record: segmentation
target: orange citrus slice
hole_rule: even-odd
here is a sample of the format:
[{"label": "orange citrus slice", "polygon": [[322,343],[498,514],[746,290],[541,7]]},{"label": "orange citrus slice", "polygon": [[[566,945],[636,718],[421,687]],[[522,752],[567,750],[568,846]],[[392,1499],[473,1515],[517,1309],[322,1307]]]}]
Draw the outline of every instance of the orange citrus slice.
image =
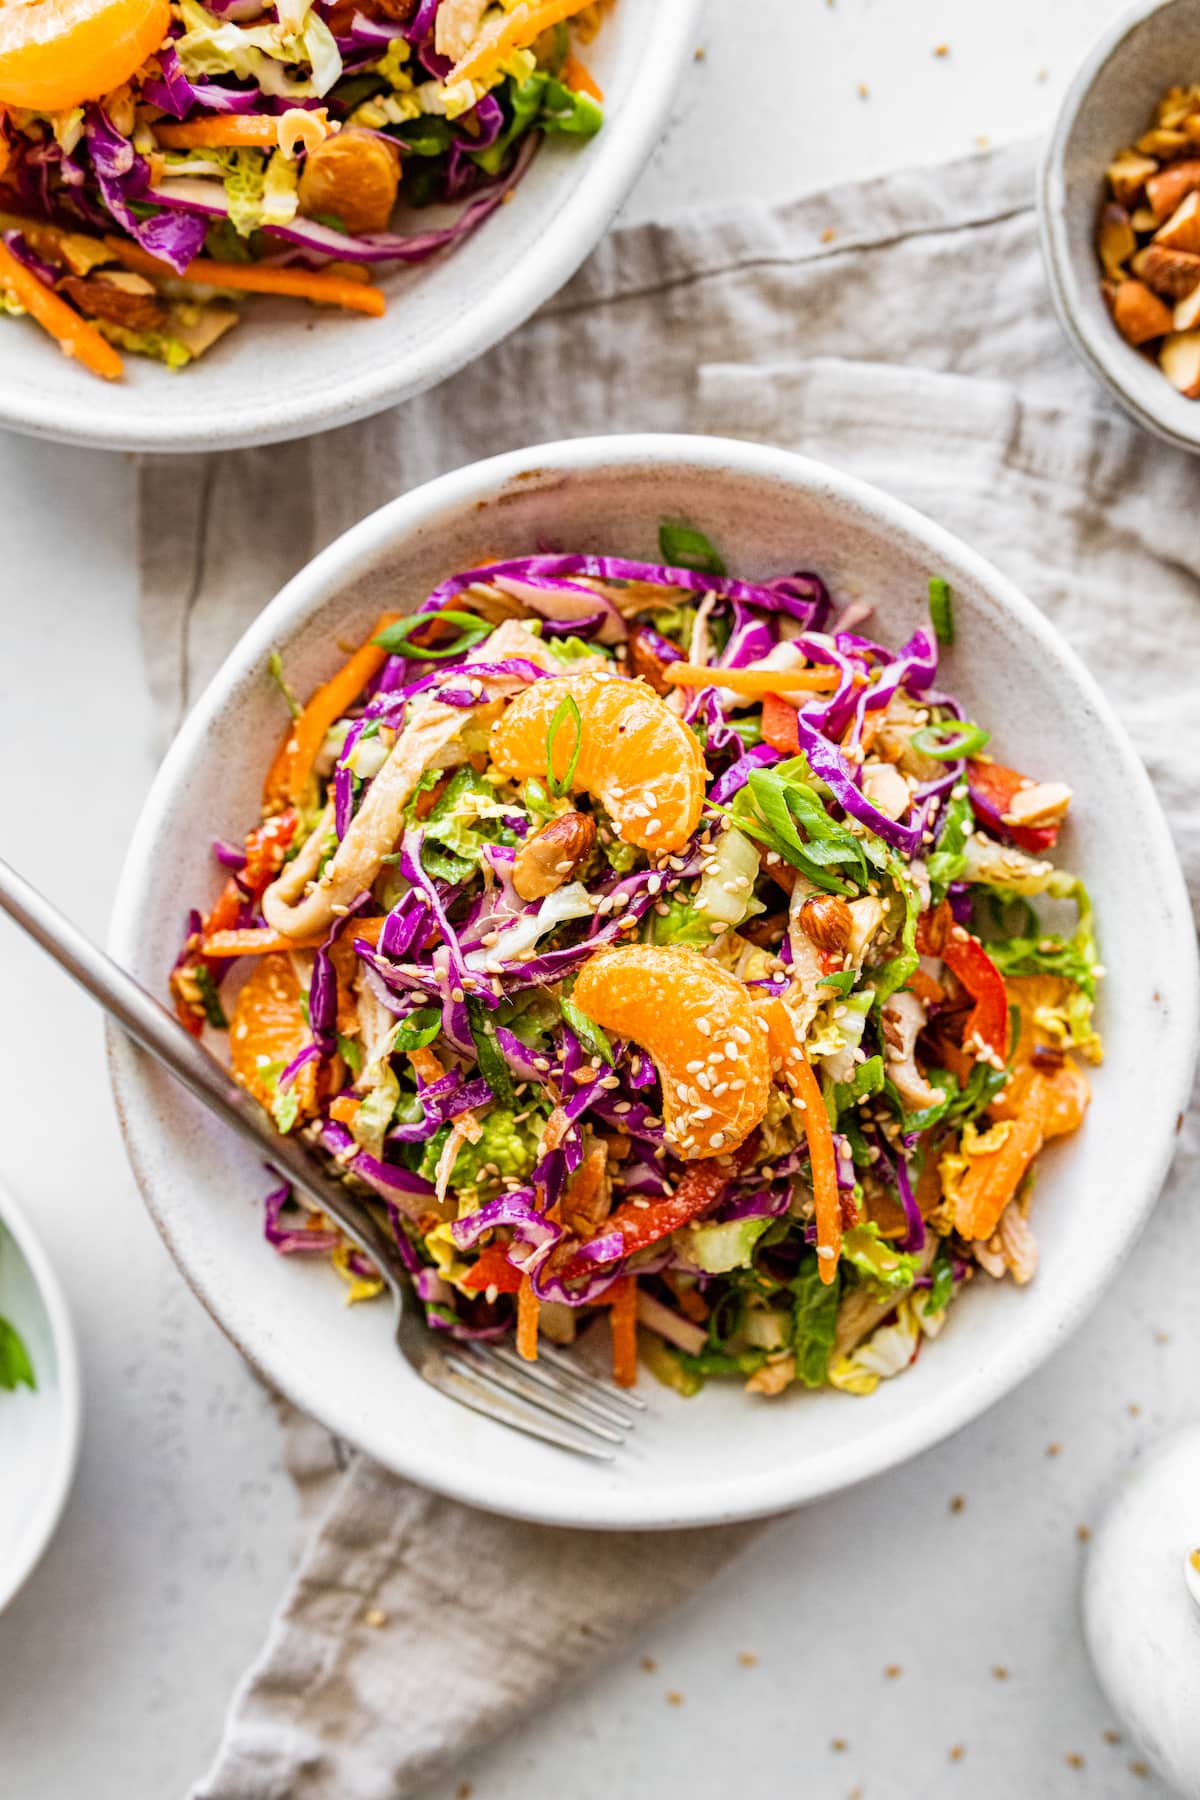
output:
[{"label": "orange citrus slice", "polygon": [[572,1002],[601,1028],[641,1045],[653,1058],[661,1080],[665,1132],[676,1153],[688,1161],[725,1154],[737,1148],[763,1118],[768,1103],[771,1075],[767,1039],[745,988],[734,976],[693,949],[638,944],[602,951],[584,966],[572,994]]},{"label": "orange citrus slice", "polygon": [[[289,955],[271,954],[260,957],[238,995],[230,1025],[230,1058],[233,1075],[264,1107],[271,1108],[280,1071],[311,1039],[301,1003],[301,988]],[[298,1072],[293,1085],[303,1115],[311,1111],[315,1095],[315,1065],[310,1062]]]},{"label": "orange citrus slice", "polygon": [[355,235],[386,230],[396,202],[400,176],[400,157],[393,145],[371,134],[350,129],[328,138],[308,152],[299,180],[300,211],[309,216],[336,215],[347,232]]},{"label": "orange citrus slice", "polygon": [[[550,727],[562,703],[569,697],[578,708],[578,727],[573,715],[561,717],[552,747],[554,776],[600,801],[615,822],[623,840],[653,853],[678,851],[687,843],[699,822],[705,791],[704,761],[697,738],[659,696],[641,682],[598,673],[537,681],[513,700],[491,733],[491,761],[504,773],[517,778],[547,777]],[[570,767],[577,741],[579,758]]]},{"label": "orange citrus slice", "polygon": [[164,42],[170,22],[169,0],[0,0],[0,104],[53,112],[104,96],[127,81]]}]

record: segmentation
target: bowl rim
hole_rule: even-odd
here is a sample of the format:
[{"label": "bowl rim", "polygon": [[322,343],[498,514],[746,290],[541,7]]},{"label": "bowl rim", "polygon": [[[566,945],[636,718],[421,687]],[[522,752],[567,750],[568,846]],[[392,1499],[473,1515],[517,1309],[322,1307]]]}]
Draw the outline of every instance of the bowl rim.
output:
[{"label": "bowl rim", "polygon": [[[136,429],[112,429],[105,420],[103,383],[85,389],[83,406],[74,390],[49,399],[40,395],[11,403],[0,392],[0,427],[62,444],[115,451],[164,454],[237,449],[284,442],[357,422],[436,387],[500,343],[559,291],[602,239],[662,135],[675,94],[690,58],[703,0],[671,0],[669,5],[650,6],[646,48],[625,103],[621,128],[598,136],[582,149],[588,161],[567,204],[550,207],[535,257],[520,258],[438,342],[437,353],[417,367],[406,352],[399,376],[388,373],[396,359],[383,350],[379,360],[346,387],[306,401],[302,387],[268,396],[265,403],[274,409],[272,420],[215,425],[211,420],[178,425],[177,388],[161,389],[162,405],[150,400]],[[189,373],[160,370],[163,381],[189,379]],[[95,405],[85,403],[95,389]]]},{"label": "bowl rim", "polygon": [[[242,636],[185,721],[151,787],[129,845],[113,908],[109,947],[117,961],[132,961],[140,933],[140,896],[152,887],[154,844],[172,810],[174,793],[201,752],[213,719],[248,669],[301,628],[311,612],[369,570],[392,545],[503,491],[531,468],[558,477],[620,468],[704,468],[738,478],[757,478],[848,502],[886,528],[921,539],[933,557],[982,588],[1058,663],[1066,665],[1101,728],[1117,748],[1143,813],[1181,966],[1187,970],[1172,1031],[1173,1064],[1163,1077],[1172,1117],[1187,1106],[1200,1036],[1200,965],[1183,873],[1157,795],[1124,727],[1080,658],[1015,585],[954,534],[875,486],[807,456],[746,441],[671,434],[621,434],[561,441],[508,452],[455,470],[390,501],[333,542],[287,583]],[[573,1492],[569,1514],[556,1507],[554,1489],[513,1474],[501,1489],[493,1472],[486,1487],[471,1469],[418,1441],[404,1444],[402,1466],[393,1441],[359,1442],[362,1449],[402,1475],[459,1501],[534,1522],[594,1529],[667,1529],[768,1515],[843,1489],[904,1462],[980,1416],[1039,1366],[1083,1320],[1115,1275],[1158,1199],[1176,1144],[1167,1132],[1137,1164],[1123,1238],[1037,1331],[1013,1334],[1009,1354],[993,1360],[961,1394],[935,1397],[922,1415],[880,1430],[862,1443],[838,1446],[807,1468],[783,1465],[765,1474],[725,1480],[717,1496],[677,1489],[639,1498],[636,1488],[597,1492],[583,1504]],[[136,1179],[160,1234],[202,1304],[266,1381],[311,1416],[311,1401],[293,1389],[287,1358],[276,1347],[250,1352],[239,1338],[240,1324],[222,1319],[220,1293],[176,1256],[169,1208],[161,1208],[132,1120],[142,1102],[139,1052],[110,1027],[109,1067],[123,1135]],[[337,1418],[320,1418],[331,1431],[346,1435]]]},{"label": "bowl rim", "polygon": [[1200,454],[1200,409],[1194,435],[1187,434],[1146,406],[1131,392],[1118,372],[1118,355],[1132,350],[1113,329],[1112,345],[1101,345],[1072,303],[1068,273],[1072,268],[1061,188],[1066,142],[1099,75],[1112,57],[1152,16],[1176,4],[1178,0],[1146,0],[1123,15],[1098,38],[1080,64],[1065,93],[1039,159],[1036,188],[1039,237],[1052,303],[1060,324],[1080,360],[1138,424],[1160,440],[1193,454]]},{"label": "bowl rim", "polygon": [[39,1501],[36,1528],[27,1538],[23,1556],[6,1574],[0,1568],[0,1614],[32,1576],[58,1527],[76,1474],[80,1451],[82,1420],[82,1388],[78,1348],[73,1322],[60,1280],[29,1218],[9,1186],[0,1179],[0,1224],[7,1230],[30,1271],[48,1318],[57,1362],[60,1426],[51,1478]]}]

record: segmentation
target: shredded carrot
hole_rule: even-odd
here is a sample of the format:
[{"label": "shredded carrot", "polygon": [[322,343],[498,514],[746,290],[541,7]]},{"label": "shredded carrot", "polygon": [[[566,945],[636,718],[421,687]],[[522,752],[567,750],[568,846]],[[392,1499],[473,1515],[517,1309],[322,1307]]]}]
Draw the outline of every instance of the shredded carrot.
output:
[{"label": "shredded carrot", "polygon": [[279,145],[278,120],[275,116],[252,114],[225,114],[183,122],[160,121],[154,127],[155,136],[163,147],[170,149],[186,149],[196,147],[260,147],[274,149]]},{"label": "shredded carrot", "polygon": [[59,343],[65,353],[93,373],[107,380],[120,379],[124,364],[119,354],[100,332],[20,262],[4,244],[0,242],[0,284],[25,311]]},{"label": "shredded carrot", "polygon": [[929,1004],[940,1004],[946,999],[946,991],[939,982],[918,966],[911,974],[905,983],[905,987],[923,1001]]},{"label": "shredded carrot", "polygon": [[473,79],[486,72],[501,57],[532,42],[545,31],[583,10],[593,0],[525,0],[522,4],[481,31],[471,48],[446,78],[447,85]]},{"label": "shredded carrot", "polygon": [[355,1096],[348,1094],[338,1094],[330,1104],[329,1111],[331,1118],[337,1122],[347,1126],[351,1125],[357,1116],[360,1102]]},{"label": "shredded carrot", "polygon": [[768,1020],[770,1053],[781,1065],[782,1073],[801,1110],[812,1170],[820,1281],[827,1285],[834,1281],[841,1247],[841,1213],[837,1177],[836,1153],[830,1122],[818,1081],[796,1037],[791,1015],[781,1000],[775,999],[762,1004],[762,1015]]},{"label": "shredded carrot", "polygon": [[[324,940],[321,936],[294,939],[265,927],[223,929],[219,927],[207,931],[200,941],[200,954],[216,959],[318,949]],[[377,944],[385,919],[381,915],[352,925],[353,936]],[[239,908],[243,901],[235,885]],[[209,922],[215,917],[215,908]]]},{"label": "shredded carrot", "polygon": [[270,812],[290,803],[298,804],[303,798],[316,759],[329,728],[346,713],[368,681],[383,667],[388,654],[372,640],[400,615],[386,612],[377,620],[367,641],[358,649],[332,678],[316,690],[291,726],[268,771],[263,790],[264,810]]},{"label": "shredded carrot", "polygon": [[613,1364],[613,1380],[622,1387],[634,1387],[637,1379],[637,1284],[635,1276],[624,1276],[615,1283],[606,1296],[610,1306]]},{"label": "shredded carrot", "polygon": [[704,1323],[709,1316],[710,1309],[696,1286],[686,1286],[678,1273],[669,1270],[664,1272],[663,1279],[673,1294],[681,1313],[693,1323]]},{"label": "shredded carrot", "polygon": [[409,1060],[416,1074],[425,1085],[429,1085],[441,1079],[446,1073],[445,1067],[434,1051],[427,1046],[408,1051]]},{"label": "shredded carrot", "polygon": [[193,260],[181,275],[168,264],[142,250],[140,246],[109,235],[103,240],[116,259],[129,269],[152,278],[180,279],[222,289],[292,296],[355,310],[377,317],[383,315],[387,306],[382,291],[368,283],[323,271],[312,271],[299,268],[225,263],[201,258]]},{"label": "shredded carrot", "polygon": [[585,92],[599,102],[603,102],[604,96],[603,91],[588,69],[573,53],[569,52],[562,67],[562,78],[566,86],[573,90]]},{"label": "shredded carrot", "polygon": [[536,1362],[538,1354],[538,1325],[540,1302],[532,1287],[530,1276],[522,1275],[517,1293],[516,1349],[519,1356],[527,1362]]},{"label": "shredded carrot", "polygon": [[238,929],[218,929],[207,932],[201,939],[200,951],[203,956],[216,959],[224,959],[314,949],[318,948],[323,940],[319,937],[293,939],[264,926]]},{"label": "shredded carrot", "polygon": [[837,687],[840,676],[838,669],[822,667],[794,670],[715,669],[678,660],[665,666],[662,677],[670,684],[693,687],[719,686],[744,695],[755,697],[794,691],[823,691]]},{"label": "shredded carrot", "polygon": [[[962,1236],[970,1240],[985,1240],[991,1237],[1005,1208],[1015,1193],[1028,1168],[1043,1146],[1045,1139],[1044,1112],[1027,1103],[1028,1109],[1018,1118],[1009,1122],[1002,1142],[993,1150],[969,1157],[967,1170],[963,1176],[955,1208],[955,1226]],[[1028,1098],[1044,1107],[1048,1094],[1040,1092]]]}]

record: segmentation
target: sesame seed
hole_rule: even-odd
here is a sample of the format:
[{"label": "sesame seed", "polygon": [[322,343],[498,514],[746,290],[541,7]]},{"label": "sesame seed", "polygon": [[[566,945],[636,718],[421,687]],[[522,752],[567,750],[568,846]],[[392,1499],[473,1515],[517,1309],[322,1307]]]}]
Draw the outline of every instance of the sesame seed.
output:
[{"label": "sesame seed", "polygon": [[465,998],[463,987],[457,986],[451,989],[451,999],[457,1003],[463,1002]]},{"label": "sesame seed", "polygon": [[709,929],[710,933],[715,936],[721,935],[726,930],[726,923],[718,921],[710,924]]},{"label": "sesame seed", "polygon": [[709,1140],[710,1146],[714,1148],[720,1148],[724,1143],[726,1134],[719,1130],[712,1134]]},{"label": "sesame seed", "polygon": [[613,1110],[616,1114],[628,1114],[632,1109],[632,1104],[625,1100],[623,1100],[614,1104]]},{"label": "sesame seed", "polygon": [[829,1245],[817,1245],[817,1256],[824,1260],[832,1260],[835,1255],[834,1249]]},{"label": "sesame seed", "polygon": [[728,1082],[722,1081],[712,1087],[711,1091],[714,1098],[720,1097],[730,1087]]},{"label": "sesame seed", "polygon": [[695,1020],[696,1029],[703,1035],[707,1037],[711,1035],[712,1031],[712,1026],[710,1020],[706,1017],[700,1017]]},{"label": "sesame seed", "polygon": [[685,1064],[686,1070],[689,1074],[694,1074],[700,1071],[703,1067],[702,1061],[696,1060],[692,1060]]}]

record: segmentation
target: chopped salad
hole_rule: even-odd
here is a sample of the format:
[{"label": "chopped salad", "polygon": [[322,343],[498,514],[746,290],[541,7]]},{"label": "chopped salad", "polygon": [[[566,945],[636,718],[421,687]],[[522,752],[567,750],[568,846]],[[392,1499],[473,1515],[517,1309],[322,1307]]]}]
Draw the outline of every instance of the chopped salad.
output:
[{"label": "chopped salad", "polygon": [[[93,374],[118,379],[125,350],[181,369],[238,323],[241,295],[269,292],[381,316],[386,298],[371,276],[376,269],[419,263],[464,238],[510,196],[544,136],[587,140],[603,125],[602,93],[578,54],[613,0],[43,0],[0,7],[0,314],[29,315]],[[430,206],[453,209],[422,227],[419,214]]]},{"label": "chopped salad", "polygon": [[[972,1280],[1033,1277],[1032,1185],[1042,1146],[1082,1125],[1100,1045],[1092,1014],[1101,970],[1085,888],[1051,859],[1072,795],[1063,782],[1010,769],[938,676],[939,647],[953,641],[952,593],[932,578],[929,622],[895,650],[862,633],[870,610],[856,602],[839,618],[817,574],[736,579],[700,530],[671,520],[661,527],[660,563],[552,551],[484,564],[444,579],[414,612],[386,614],[340,670],[301,705],[276,657],[270,670],[292,715],[264,781],[261,819],[242,842],[215,844],[228,879],[208,914],[192,913],[170,988],[188,1027],[225,1033],[236,1078],[390,1224],[432,1328],[458,1338],[514,1337],[524,1358],[606,1320],[617,1381],[634,1382],[638,1360],[682,1394],[726,1375],[767,1396],[795,1385],[864,1394],[910,1365]],[[329,1257],[356,1301],[382,1287],[370,1262],[281,1183],[266,1197],[265,1236],[283,1254]]]}]

